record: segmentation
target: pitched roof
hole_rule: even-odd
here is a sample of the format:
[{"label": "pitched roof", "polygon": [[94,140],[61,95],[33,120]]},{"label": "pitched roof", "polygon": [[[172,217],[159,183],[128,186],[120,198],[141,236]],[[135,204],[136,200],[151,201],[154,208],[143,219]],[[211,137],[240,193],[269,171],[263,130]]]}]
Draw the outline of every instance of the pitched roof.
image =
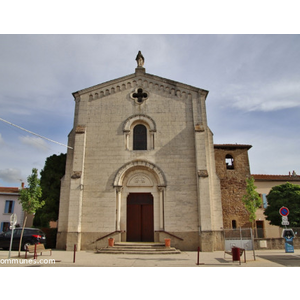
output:
[{"label": "pitched roof", "polygon": [[214,148],[219,149],[226,149],[230,150],[239,149],[247,149],[249,150],[252,146],[253,145],[237,144],[214,144]]},{"label": "pitched roof", "polygon": [[6,193],[16,194],[14,193],[19,193],[19,188],[17,187],[0,187],[0,194],[3,193],[8,194]]},{"label": "pitched roof", "polygon": [[300,176],[298,175],[277,175],[259,174],[251,174],[256,181],[300,181]]},{"label": "pitched roof", "polygon": [[[181,95],[181,93],[187,93],[191,91],[199,93],[200,92],[206,98],[209,92],[206,90],[186,84],[169,79],[164,78],[153,74],[146,73],[144,68],[136,68],[135,73],[124,76],[95,85],[72,93],[74,98],[76,99],[76,97],[84,94],[89,93],[93,94],[96,91],[100,99],[113,93],[117,93],[122,91],[128,89],[132,90],[135,86],[146,85],[145,89],[151,90],[150,85],[153,85],[152,89],[158,90],[158,89],[162,92],[171,94],[173,90],[174,95]],[[142,83],[138,84],[139,80]]]}]

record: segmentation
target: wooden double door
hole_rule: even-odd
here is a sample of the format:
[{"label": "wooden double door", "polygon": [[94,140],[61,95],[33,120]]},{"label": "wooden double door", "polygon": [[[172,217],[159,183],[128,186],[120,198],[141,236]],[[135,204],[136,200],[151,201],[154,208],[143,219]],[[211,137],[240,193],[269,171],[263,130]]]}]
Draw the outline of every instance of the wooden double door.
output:
[{"label": "wooden double door", "polygon": [[127,198],[127,242],[154,242],[154,232],[153,209],[153,197],[151,193],[130,193]]}]

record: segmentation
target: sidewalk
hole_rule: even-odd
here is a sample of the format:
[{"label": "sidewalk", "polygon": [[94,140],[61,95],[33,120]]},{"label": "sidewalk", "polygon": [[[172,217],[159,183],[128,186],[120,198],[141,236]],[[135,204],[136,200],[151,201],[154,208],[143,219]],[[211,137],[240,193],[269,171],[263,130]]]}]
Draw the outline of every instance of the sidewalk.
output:
[{"label": "sidewalk", "polygon": [[253,251],[246,251],[246,263],[244,263],[244,256],[241,257],[241,264],[238,262],[232,262],[232,257],[226,253],[224,258],[224,251],[208,252],[200,252],[199,259],[199,265],[197,265],[197,252],[182,252],[181,254],[163,255],[110,254],[101,254],[90,251],[78,251],[75,255],[75,264],[73,260],[74,255],[73,251],[52,250],[52,256],[46,252],[41,256],[38,256],[37,260],[33,260],[33,255],[29,255],[25,260],[25,253],[21,251],[21,256],[19,259],[17,251],[12,251],[10,260],[8,260],[8,251],[0,250],[0,267],[26,267],[30,266],[49,267],[196,267],[200,268],[207,267],[236,267],[240,268],[247,267],[269,267],[300,266],[300,249],[296,249],[294,253],[287,253],[283,250],[259,250],[255,251],[256,260],[254,260]]}]

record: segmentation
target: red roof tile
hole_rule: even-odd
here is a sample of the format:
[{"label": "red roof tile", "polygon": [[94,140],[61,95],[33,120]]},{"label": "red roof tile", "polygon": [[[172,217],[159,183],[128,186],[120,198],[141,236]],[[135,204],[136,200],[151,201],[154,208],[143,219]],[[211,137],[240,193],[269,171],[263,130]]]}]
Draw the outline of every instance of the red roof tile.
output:
[{"label": "red roof tile", "polygon": [[260,181],[300,181],[300,176],[298,175],[277,175],[259,174],[251,174],[251,176],[253,176],[255,180]]},{"label": "red roof tile", "polygon": [[19,193],[19,188],[15,187],[0,187],[0,193]]}]

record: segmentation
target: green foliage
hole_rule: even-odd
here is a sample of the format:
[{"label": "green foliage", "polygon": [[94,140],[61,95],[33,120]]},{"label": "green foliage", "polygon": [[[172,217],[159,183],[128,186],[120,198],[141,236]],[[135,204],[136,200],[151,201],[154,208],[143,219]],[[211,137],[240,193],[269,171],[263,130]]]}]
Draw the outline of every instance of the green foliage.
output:
[{"label": "green foliage", "polygon": [[38,178],[38,170],[35,168],[32,169],[32,173],[27,179],[28,187],[24,189],[20,190],[19,202],[22,204],[23,211],[24,211],[30,214],[34,214],[35,213],[37,209],[41,208],[44,204],[45,202],[41,200],[42,192],[41,186],[40,185],[40,181]]},{"label": "green foliage", "polygon": [[282,226],[281,224],[282,218],[279,212],[280,208],[283,206],[287,207],[289,210],[288,220],[291,227],[300,227],[300,185],[297,185],[289,183],[284,184],[273,187],[267,196],[268,206],[265,211],[266,218],[270,223],[272,225]]},{"label": "green foliage", "polygon": [[256,190],[256,186],[254,184],[254,177],[250,177],[246,179],[247,186],[246,187],[246,193],[243,197],[242,200],[244,204],[245,207],[249,213],[249,221],[253,223],[256,219],[256,210],[262,205],[262,201],[260,196]]},{"label": "green foliage", "polygon": [[45,202],[45,204],[42,208],[37,211],[34,221],[34,226],[44,227],[48,227],[50,221],[56,221],[58,218],[60,192],[61,178],[65,175],[66,154],[61,154],[59,155],[53,155],[47,158],[43,169],[40,174],[41,174],[41,178],[40,182],[42,189],[42,198]]}]

